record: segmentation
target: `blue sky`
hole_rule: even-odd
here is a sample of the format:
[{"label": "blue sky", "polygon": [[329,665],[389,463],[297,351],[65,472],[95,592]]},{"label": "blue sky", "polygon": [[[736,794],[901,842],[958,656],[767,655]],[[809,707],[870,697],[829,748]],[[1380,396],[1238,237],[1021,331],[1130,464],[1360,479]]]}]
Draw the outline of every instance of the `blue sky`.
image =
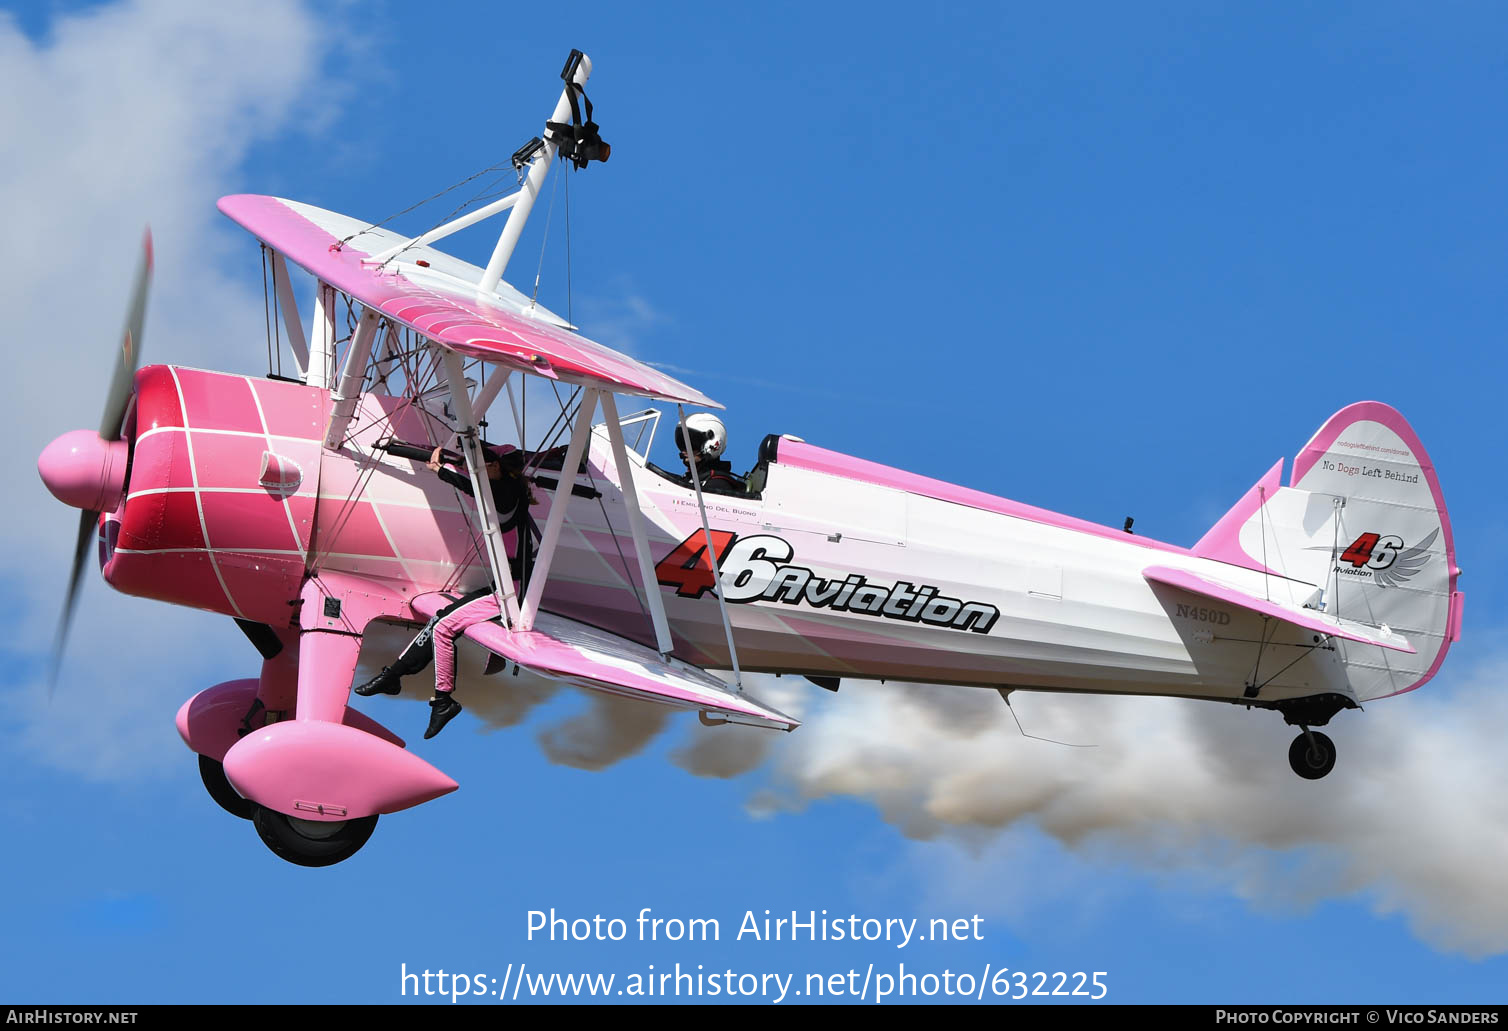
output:
[{"label": "blue sky", "polygon": [[[566,4],[549,13],[479,4],[306,8],[275,1],[252,10],[199,12],[169,4],[20,5],[0,25],[0,81],[19,104],[0,116],[0,186],[20,263],[0,293],[17,321],[13,377],[26,388],[6,416],[13,503],[0,735],[0,812],[8,820],[0,998],[40,1002],[393,1002],[408,970],[641,973],[675,966],[794,974],[878,971],[1105,971],[1111,1002],[1502,1001],[1508,977],[1508,810],[1500,797],[1508,600],[1501,585],[1502,303],[1508,18],[1493,4],[1270,5],[1237,13],[1203,4],[885,7]],[[571,179],[571,298],[565,280],[561,205],[552,216],[540,298],[604,341],[676,368],[726,406],[735,467],[772,431],[1072,514],[1189,545],[1279,456],[1291,456],[1334,409],[1370,397],[1396,405],[1432,451],[1453,519],[1468,601],[1465,638],[1427,689],[1335,720],[1339,766],[1324,783],[1302,784],[1285,767],[1288,732],[1275,716],[1158,701],[1021,698],[1027,730],[1101,746],[1077,752],[1020,739],[1003,714],[970,698],[848,686],[835,699],[782,682],[809,722],[738,777],[692,776],[683,752],[696,729],[678,717],[624,759],[590,771],[559,761],[588,703],[561,693],[506,730],[466,716],[418,751],[462,782],[459,793],[384,820],[361,854],[328,871],[287,867],[206,798],[171,722],[178,703],[207,685],[256,672],[256,655],[225,619],[119,597],[91,578],[57,700],[48,704],[42,674],[67,567],[74,521],[36,483],[32,456],[53,435],[96,419],[141,223],[151,221],[160,243],[147,360],[260,372],[264,354],[256,247],[213,211],[225,192],[274,193],[376,220],[504,158],[541,126],[573,45],[596,61],[590,92],[613,158]],[[984,941],[909,945],[732,941],[745,910],[909,918],[981,916]],[[528,910],[631,919],[646,905],[660,916],[719,918],[724,940],[709,944],[528,942]],[[528,290],[545,234],[542,200],[508,277]],[[423,708],[379,699],[362,707],[416,739]],[[1008,800],[987,815],[950,805],[959,782],[974,776],[969,797]],[[484,263],[487,228],[451,240],[456,254]]]}]

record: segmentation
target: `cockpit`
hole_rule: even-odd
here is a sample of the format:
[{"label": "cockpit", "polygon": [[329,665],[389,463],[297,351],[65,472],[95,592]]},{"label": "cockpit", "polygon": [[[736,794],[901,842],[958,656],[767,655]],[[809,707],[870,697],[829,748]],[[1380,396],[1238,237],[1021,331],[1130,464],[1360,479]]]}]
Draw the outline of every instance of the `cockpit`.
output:
[{"label": "cockpit", "polygon": [[[647,458],[659,412],[648,411],[626,417],[622,422],[626,437],[632,437],[634,424],[640,425],[639,439],[629,445],[646,456],[645,466],[659,476],[685,489],[694,489],[691,473],[691,457],[695,457],[700,485],[704,493],[760,500],[767,479],[769,463],[774,460],[779,434],[768,434],[761,443],[753,466],[745,473],[738,472],[732,462],[723,455],[728,438],[720,420],[706,413],[698,413],[686,419],[688,434],[684,439],[679,424],[674,428],[674,441],[685,467],[681,472],[667,469]],[[648,428],[648,440],[644,439],[643,428]]]}]

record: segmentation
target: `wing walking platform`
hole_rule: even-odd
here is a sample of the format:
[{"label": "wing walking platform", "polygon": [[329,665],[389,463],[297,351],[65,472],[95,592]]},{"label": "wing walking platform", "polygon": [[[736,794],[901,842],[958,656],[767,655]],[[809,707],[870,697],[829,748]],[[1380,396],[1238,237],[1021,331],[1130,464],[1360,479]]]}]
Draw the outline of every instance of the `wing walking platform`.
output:
[{"label": "wing walking platform", "polygon": [[1295,608],[1255,596],[1235,587],[1186,571],[1163,566],[1152,566],[1143,570],[1143,577],[1150,582],[1162,584],[1285,622],[1322,635],[1337,637],[1400,652],[1415,653],[1415,648],[1402,636],[1387,629],[1323,614],[1314,610]]},{"label": "wing walking platform", "polygon": [[[511,631],[495,620],[474,624],[465,630],[465,636],[493,653],[541,675],[593,690],[700,712],[730,722],[790,731],[799,725],[799,721],[736,691],[706,671],[671,658],[662,658],[653,649],[568,618],[540,612],[531,631]],[[451,600],[438,593],[416,596],[412,602],[415,612],[429,619]]]}]

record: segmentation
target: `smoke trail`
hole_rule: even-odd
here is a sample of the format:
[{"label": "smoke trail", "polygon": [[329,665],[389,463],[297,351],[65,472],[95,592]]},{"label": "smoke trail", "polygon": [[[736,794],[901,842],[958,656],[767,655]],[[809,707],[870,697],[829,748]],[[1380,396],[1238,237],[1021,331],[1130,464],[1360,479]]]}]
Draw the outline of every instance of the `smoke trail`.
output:
[{"label": "smoke trail", "polygon": [[550,761],[580,769],[599,770],[638,752],[664,728],[671,713],[664,708],[609,695],[593,694],[586,710],[541,731],[536,738]]},{"label": "smoke trail", "polygon": [[[750,799],[751,812],[768,817],[835,796],[865,799],[904,835],[919,840],[949,839],[981,852],[1012,828],[1035,827],[1090,858],[1129,858],[1148,869],[1189,871],[1222,878],[1229,889],[1247,899],[1301,904],[1363,892],[1378,913],[1404,913],[1416,935],[1435,946],[1478,957],[1508,951],[1508,803],[1498,788],[1508,777],[1508,755],[1500,746],[1501,727],[1508,723],[1508,701],[1501,690],[1508,659],[1482,665],[1448,694],[1439,687],[1339,716],[1331,728],[1341,753],[1337,771],[1321,782],[1302,781],[1287,768],[1286,749],[1295,732],[1274,715],[1212,704],[1160,699],[1017,695],[1012,699],[1029,733],[1099,745],[1092,749],[1071,749],[1021,737],[997,694],[981,690],[853,683],[830,699],[791,737],[769,735],[770,784]],[[700,727],[673,758],[698,775],[730,775]],[[750,752],[740,769],[758,761]]]}]

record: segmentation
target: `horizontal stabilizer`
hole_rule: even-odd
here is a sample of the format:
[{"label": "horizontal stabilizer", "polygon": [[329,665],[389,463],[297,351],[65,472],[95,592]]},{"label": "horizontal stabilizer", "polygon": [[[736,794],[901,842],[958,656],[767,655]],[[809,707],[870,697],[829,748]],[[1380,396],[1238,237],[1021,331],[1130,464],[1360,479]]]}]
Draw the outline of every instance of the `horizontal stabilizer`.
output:
[{"label": "horizontal stabilizer", "polygon": [[[662,659],[654,650],[613,634],[564,617],[539,612],[532,631],[514,632],[495,621],[476,623],[466,629],[465,636],[491,652],[543,676],[590,689],[689,710],[695,710],[727,721],[790,731],[800,722],[733,689],[707,671],[674,659]],[[450,600],[441,594],[426,594],[412,599],[415,611],[430,619]]]},{"label": "horizontal stabilizer", "polygon": [[1159,583],[1286,622],[1315,633],[1342,638],[1391,650],[1413,654],[1416,650],[1403,637],[1387,629],[1325,615],[1315,610],[1299,609],[1250,594],[1245,591],[1187,571],[1163,566],[1152,566],[1143,570],[1143,577],[1152,583]]}]

